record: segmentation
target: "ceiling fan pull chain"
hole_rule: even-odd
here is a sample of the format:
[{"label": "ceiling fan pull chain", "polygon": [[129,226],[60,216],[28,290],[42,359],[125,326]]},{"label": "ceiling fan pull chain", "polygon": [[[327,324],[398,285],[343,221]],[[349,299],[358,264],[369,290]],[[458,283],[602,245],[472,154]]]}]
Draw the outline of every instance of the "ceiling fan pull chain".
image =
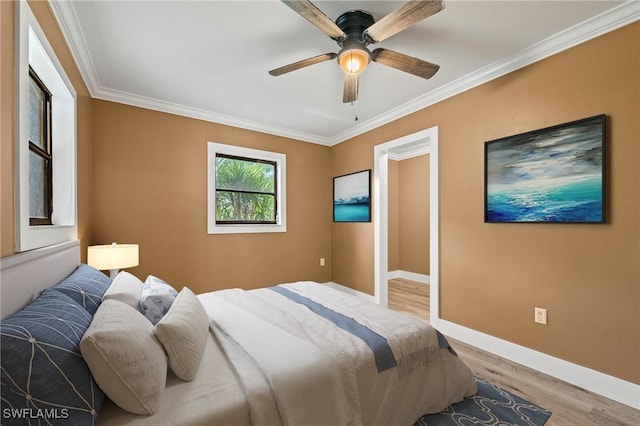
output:
[{"label": "ceiling fan pull chain", "polygon": [[358,100],[357,95],[359,91],[359,79],[357,79],[355,83],[355,91],[356,95],[355,100],[351,102],[351,105],[354,106],[355,110],[355,120],[357,123],[358,119]]}]

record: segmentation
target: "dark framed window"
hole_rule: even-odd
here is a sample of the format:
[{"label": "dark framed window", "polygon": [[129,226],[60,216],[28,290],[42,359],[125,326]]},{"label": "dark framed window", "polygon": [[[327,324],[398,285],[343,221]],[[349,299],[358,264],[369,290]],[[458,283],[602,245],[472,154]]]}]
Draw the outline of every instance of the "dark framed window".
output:
[{"label": "dark framed window", "polygon": [[51,133],[52,95],[46,86],[31,67],[29,67],[28,135],[29,151],[29,219],[30,225],[51,225],[53,208],[52,143]]},{"label": "dark framed window", "polygon": [[216,153],[215,158],[215,218],[216,224],[276,224],[278,220],[277,214],[278,210],[277,199],[278,201],[277,162],[273,161]]}]

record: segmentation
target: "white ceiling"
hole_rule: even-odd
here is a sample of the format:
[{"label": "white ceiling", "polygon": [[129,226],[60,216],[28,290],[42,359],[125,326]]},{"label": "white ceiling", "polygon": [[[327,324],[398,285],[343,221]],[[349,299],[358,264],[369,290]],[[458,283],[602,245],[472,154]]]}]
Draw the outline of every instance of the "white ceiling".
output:
[{"label": "white ceiling", "polygon": [[[277,77],[269,76],[269,70],[309,57],[339,50],[335,42],[278,0],[257,1],[87,1],[53,2],[52,6],[91,93],[95,97],[328,145],[332,145],[479,84],[638,19],[640,15],[640,1],[447,1],[443,11],[376,45],[439,64],[441,68],[435,76],[426,80],[373,62],[361,75],[356,123],[356,106],[342,103],[343,74],[335,61],[329,61]],[[368,11],[377,20],[402,5],[402,1],[318,1],[313,2],[333,20],[345,11],[357,9]]]}]

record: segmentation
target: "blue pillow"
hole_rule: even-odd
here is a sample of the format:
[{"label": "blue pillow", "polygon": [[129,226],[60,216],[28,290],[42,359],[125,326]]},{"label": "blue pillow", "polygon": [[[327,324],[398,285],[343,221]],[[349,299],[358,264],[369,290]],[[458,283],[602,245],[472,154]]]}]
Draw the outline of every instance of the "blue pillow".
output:
[{"label": "blue pillow", "polygon": [[160,279],[150,274],[145,281],[142,291],[139,304],[140,310],[154,325],[158,323],[163,316],[167,313],[178,293],[171,285]]},{"label": "blue pillow", "polygon": [[0,351],[1,373],[0,377],[2,404],[2,424],[42,424],[93,425],[105,396],[96,384],[87,365],[81,355],[79,347],[80,340],[92,321],[92,316],[72,299],[61,293],[48,289],[40,297],[20,311],[0,322]]},{"label": "blue pillow", "polygon": [[93,316],[102,300],[104,294],[111,283],[111,279],[98,270],[91,266],[82,263],[76,270],[58,284],[51,288],[63,293],[74,300],[88,311]]}]

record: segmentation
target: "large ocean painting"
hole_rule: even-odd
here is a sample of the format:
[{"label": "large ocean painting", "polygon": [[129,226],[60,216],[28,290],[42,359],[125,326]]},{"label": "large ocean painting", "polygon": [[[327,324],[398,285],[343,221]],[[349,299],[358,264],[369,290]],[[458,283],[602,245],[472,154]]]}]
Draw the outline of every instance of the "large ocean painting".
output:
[{"label": "large ocean painting", "polygon": [[371,222],[370,185],[370,170],[363,171],[336,177],[334,179],[334,185],[333,218],[335,222]]},{"label": "large ocean painting", "polygon": [[605,115],[601,115],[535,131],[491,141],[485,143],[485,222],[541,222],[564,223],[605,223],[604,193],[605,135]]}]

